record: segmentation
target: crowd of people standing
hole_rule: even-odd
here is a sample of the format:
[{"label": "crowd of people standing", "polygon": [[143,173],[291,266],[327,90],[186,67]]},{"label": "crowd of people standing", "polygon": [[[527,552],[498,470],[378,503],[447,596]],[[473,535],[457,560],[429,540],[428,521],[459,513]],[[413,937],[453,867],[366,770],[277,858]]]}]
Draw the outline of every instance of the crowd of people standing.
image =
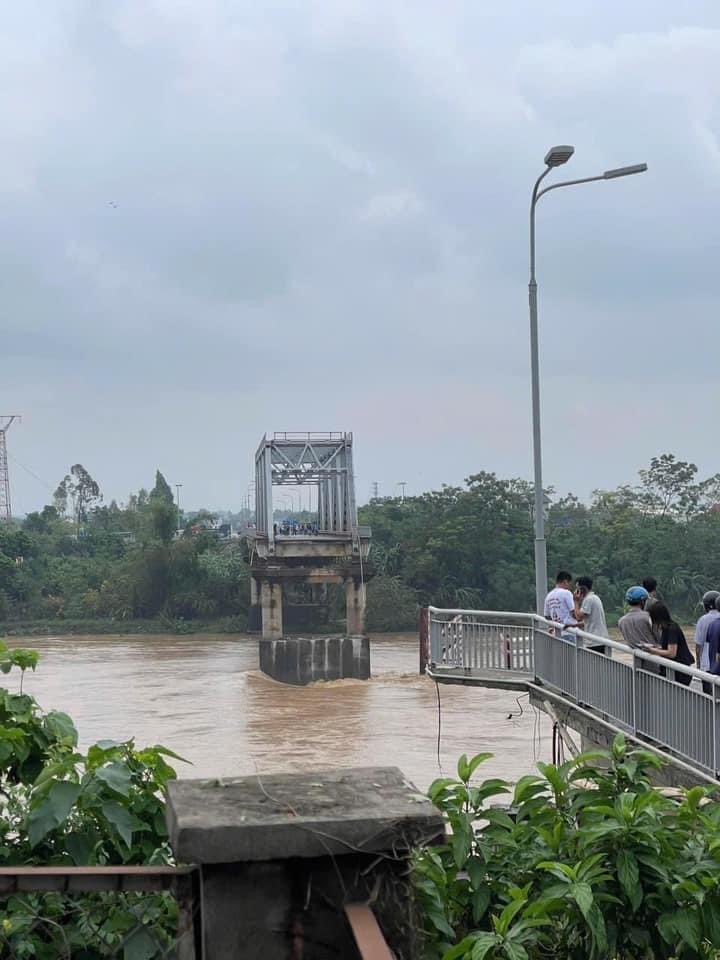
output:
[{"label": "crowd of people standing", "polygon": [[[691,652],[682,628],[672,617],[667,605],[658,592],[656,578],[646,577],[641,584],[628,588],[625,595],[628,611],[618,621],[618,628],[625,643],[671,662],[688,666],[692,664],[709,674],[720,675],[720,591],[710,590],[703,595],[702,601],[705,613],[698,620],[694,635],[695,657]],[[600,597],[594,592],[592,579],[587,576],[578,577],[574,582],[571,573],[562,569],[557,575],[555,587],[547,594],[544,607],[545,618],[563,626],[580,628],[592,636],[605,639],[609,638],[604,608]],[[670,673],[676,682],[689,686],[692,678],[690,674],[674,670]],[[608,652],[606,646],[589,644],[590,648],[602,653]],[[706,693],[711,692],[711,684],[703,681],[703,688]],[[659,667],[659,673],[665,677],[665,667]]]}]

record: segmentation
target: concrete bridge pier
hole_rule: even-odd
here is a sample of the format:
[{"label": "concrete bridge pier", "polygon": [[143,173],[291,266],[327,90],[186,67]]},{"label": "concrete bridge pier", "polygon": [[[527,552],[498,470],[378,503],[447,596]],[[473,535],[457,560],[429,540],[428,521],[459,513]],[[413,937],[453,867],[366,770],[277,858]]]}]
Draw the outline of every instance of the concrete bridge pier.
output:
[{"label": "concrete bridge pier", "polygon": [[268,580],[261,580],[260,597],[262,621],[262,635],[265,640],[280,640],[283,636],[282,589],[281,582]]},{"label": "concrete bridge pier", "polygon": [[365,586],[363,582],[355,578],[348,578],[345,582],[347,630],[348,636],[362,636],[365,632],[365,617],[366,603]]}]

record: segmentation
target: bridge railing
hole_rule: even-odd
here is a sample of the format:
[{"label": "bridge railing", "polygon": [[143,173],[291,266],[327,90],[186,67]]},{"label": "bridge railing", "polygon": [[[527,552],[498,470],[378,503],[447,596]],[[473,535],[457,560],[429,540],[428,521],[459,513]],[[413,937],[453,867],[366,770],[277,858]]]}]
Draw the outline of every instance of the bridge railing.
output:
[{"label": "bridge railing", "polygon": [[508,671],[532,676],[534,668],[534,653],[533,634],[536,622],[543,623],[542,619],[532,614],[520,614],[495,611],[452,610],[429,607],[430,662],[440,668],[455,668],[503,673]]},{"label": "bridge railing", "polygon": [[523,676],[558,693],[628,733],[659,746],[703,772],[715,775],[720,771],[720,678],[605,638],[598,637],[577,629],[562,630],[537,615],[501,612],[429,609],[430,674],[445,680],[504,676],[509,680]]}]

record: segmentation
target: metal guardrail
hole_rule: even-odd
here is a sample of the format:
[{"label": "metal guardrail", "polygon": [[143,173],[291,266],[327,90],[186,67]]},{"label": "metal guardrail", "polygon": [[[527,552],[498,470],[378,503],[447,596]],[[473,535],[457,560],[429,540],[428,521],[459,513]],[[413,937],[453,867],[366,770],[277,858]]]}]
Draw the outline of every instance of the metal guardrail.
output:
[{"label": "metal guardrail", "polygon": [[492,611],[476,611],[448,610],[429,606],[430,662],[437,666],[500,673],[509,671],[532,676],[534,671],[534,655],[533,634],[537,617],[530,614],[521,614]]},{"label": "metal guardrail", "polygon": [[[720,771],[720,679],[697,669],[674,663],[636,648],[572,628],[562,630],[537,615],[505,612],[448,610],[429,607],[430,674],[445,679],[520,677],[540,683],[629,733],[667,751],[703,773],[717,776]],[[675,677],[690,677],[684,684]]]},{"label": "metal guardrail", "polygon": [[[86,866],[80,867],[10,866],[0,868],[0,957],[20,960],[32,956],[55,956],[60,960],[71,960],[80,951],[84,954],[117,959],[138,956],[168,960],[200,960],[202,953],[201,917],[198,868],[191,866]],[[161,915],[176,916],[177,920],[163,923]]]}]

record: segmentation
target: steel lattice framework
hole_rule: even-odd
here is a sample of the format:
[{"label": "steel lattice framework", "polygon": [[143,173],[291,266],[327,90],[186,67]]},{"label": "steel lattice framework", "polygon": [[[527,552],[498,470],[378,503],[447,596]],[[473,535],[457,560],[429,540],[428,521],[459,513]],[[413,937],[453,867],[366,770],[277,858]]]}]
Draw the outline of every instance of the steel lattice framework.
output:
[{"label": "steel lattice framework", "polygon": [[351,539],[357,535],[357,514],[355,497],[352,444],[352,433],[333,432],[323,433],[286,433],[263,437],[256,454],[256,532],[273,540],[273,514],[272,487],[280,485],[301,485],[316,484],[318,493],[318,529],[323,534],[344,535]]},{"label": "steel lattice framework", "polygon": [[20,420],[19,415],[0,415],[0,523],[9,523],[12,518],[11,500],[9,478],[6,435],[8,429],[15,420]]}]

